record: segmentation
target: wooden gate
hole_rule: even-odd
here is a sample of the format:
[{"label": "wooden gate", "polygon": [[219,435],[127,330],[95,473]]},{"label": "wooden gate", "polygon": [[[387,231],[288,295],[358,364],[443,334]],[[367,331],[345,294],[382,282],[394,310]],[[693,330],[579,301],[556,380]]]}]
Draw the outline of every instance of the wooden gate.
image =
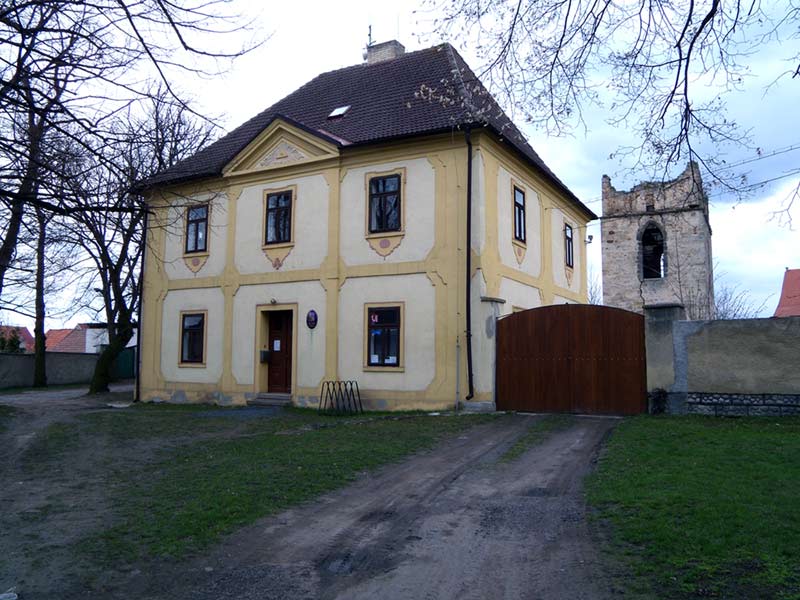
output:
[{"label": "wooden gate", "polygon": [[593,414],[638,414],[646,411],[646,371],[643,316],[629,311],[602,306],[570,304],[550,306],[514,313],[499,320],[497,329],[496,386],[497,409],[536,412],[559,412]]}]

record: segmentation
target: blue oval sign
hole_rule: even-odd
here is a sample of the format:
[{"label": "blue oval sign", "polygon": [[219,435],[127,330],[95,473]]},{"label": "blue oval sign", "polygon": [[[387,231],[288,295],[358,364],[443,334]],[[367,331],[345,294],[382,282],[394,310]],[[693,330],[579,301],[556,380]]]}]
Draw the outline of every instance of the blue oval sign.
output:
[{"label": "blue oval sign", "polygon": [[318,316],[315,310],[311,309],[313,310],[308,311],[306,319],[306,323],[309,328],[313,329],[317,326],[318,322]]}]

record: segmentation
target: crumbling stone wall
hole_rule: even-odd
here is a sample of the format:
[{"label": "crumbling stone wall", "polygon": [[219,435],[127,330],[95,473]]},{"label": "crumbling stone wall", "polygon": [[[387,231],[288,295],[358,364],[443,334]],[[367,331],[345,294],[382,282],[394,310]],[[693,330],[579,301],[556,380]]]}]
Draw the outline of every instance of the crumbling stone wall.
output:
[{"label": "crumbling stone wall", "polygon": [[[669,182],[643,182],[627,192],[615,190],[606,174],[602,181],[602,220],[603,304],[641,313],[646,304],[679,303],[685,306],[688,318],[704,319],[713,318],[713,272],[708,204],[697,165],[691,162],[680,176]],[[649,223],[655,223],[664,234],[664,276],[659,279],[647,279],[643,278],[641,236]]]}]

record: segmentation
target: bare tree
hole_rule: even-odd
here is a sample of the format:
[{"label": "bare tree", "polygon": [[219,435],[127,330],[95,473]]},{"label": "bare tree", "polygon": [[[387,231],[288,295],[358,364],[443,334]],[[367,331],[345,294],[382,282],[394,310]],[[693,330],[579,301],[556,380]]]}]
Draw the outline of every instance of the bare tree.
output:
[{"label": "bare tree", "polygon": [[718,282],[715,291],[715,319],[744,319],[757,318],[763,315],[767,300],[766,299],[760,302],[753,298],[749,291],[741,289],[738,284],[730,285],[724,282]]},{"label": "bare tree", "polygon": [[224,48],[219,42],[228,43],[232,37],[220,34],[240,33],[248,26],[232,9],[235,0],[43,0],[7,0],[0,5],[0,183],[0,214],[4,223],[0,248],[0,300],[7,272],[12,266],[25,210],[36,206],[54,214],[67,215],[88,210],[127,210],[131,207],[87,205],[81,196],[53,197],[34,193],[42,177],[67,178],[68,174],[58,172],[46,159],[41,142],[46,131],[70,139],[73,144],[94,155],[96,163],[110,160],[99,149],[113,140],[115,132],[112,125],[115,116],[149,92],[142,82],[149,72],[157,77],[174,101],[185,106],[172,88],[172,76],[178,71],[208,74],[216,72],[220,59],[233,59],[255,45]]},{"label": "bare tree", "polygon": [[[626,150],[633,153],[637,167],[646,167],[663,177],[671,166],[691,161],[699,162],[715,183],[732,192],[749,188],[747,184],[718,157],[718,145],[728,143],[738,144],[748,142],[746,130],[737,126],[725,112],[725,96],[742,88],[744,79],[767,45],[800,36],[800,5],[794,0],[778,3],[736,0],[659,0],[620,2],[606,0],[428,0],[440,16],[435,24],[438,33],[476,48],[484,65],[478,75],[529,121],[556,135],[583,124],[585,107],[604,103],[615,125],[630,130],[641,143]],[[800,52],[796,43],[782,45],[787,67],[779,80],[800,77]],[[706,153],[699,150],[702,141],[710,142],[715,150]],[[716,94],[710,97],[706,88],[712,81]]]},{"label": "bare tree", "polygon": [[596,273],[592,267],[589,266],[587,282],[587,295],[588,303],[594,305],[601,305],[603,299],[601,278],[598,273]]},{"label": "bare tree", "polygon": [[[106,391],[111,378],[111,368],[115,359],[132,339],[141,292],[141,263],[145,245],[144,234],[147,210],[142,197],[134,191],[136,184],[196,152],[212,140],[213,128],[208,122],[195,119],[190,108],[173,101],[168,90],[157,86],[148,97],[144,113],[139,117],[131,109],[114,122],[115,142],[101,149],[106,159],[87,169],[85,175],[75,180],[80,183],[74,191],[85,205],[107,205],[117,210],[79,211],[71,216],[72,240],[90,260],[83,284],[84,297],[93,298],[92,291],[99,292],[99,305],[90,302],[88,307],[103,313],[108,327],[108,344],[100,353],[90,388],[90,393]],[[95,151],[83,155],[84,163],[93,159]]]}]

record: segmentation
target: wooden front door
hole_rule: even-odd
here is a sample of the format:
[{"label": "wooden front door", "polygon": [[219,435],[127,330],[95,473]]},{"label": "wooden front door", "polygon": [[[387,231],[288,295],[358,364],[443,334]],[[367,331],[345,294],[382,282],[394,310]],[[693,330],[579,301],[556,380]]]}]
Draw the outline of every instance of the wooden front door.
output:
[{"label": "wooden front door", "polygon": [[292,355],[292,311],[270,311],[268,317],[269,321],[268,332],[268,348],[270,352],[270,360],[268,368],[268,393],[291,393]]}]

